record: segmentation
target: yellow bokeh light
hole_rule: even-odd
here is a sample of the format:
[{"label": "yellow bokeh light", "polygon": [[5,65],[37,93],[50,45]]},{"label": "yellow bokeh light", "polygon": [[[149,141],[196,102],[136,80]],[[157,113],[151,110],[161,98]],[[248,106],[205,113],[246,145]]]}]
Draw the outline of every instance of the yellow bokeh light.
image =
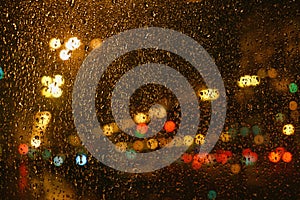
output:
[{"label": "yellow bokeh light", "polygon": [[285,126],[284,124],[283,130],[282,128],[283,134],[288,135],[293,135],[295,131],[295,129],[293,125],[291,124],[286,124]]},{"label": "yellow bokeh light", "polygon": [[102,40],[100,38],[97,38],[93,39],[90,43],[90,45],[89,45],[91,49],[94,49],[100,47],[102,44]]},{"label": "yellow bokeh light", "polygon": [[60,58],[65,61],[66,60],[68,60],[71,56],[71,52],[69,50],[63,49],[65,50],[61,50],[60,54]]},{"label": "yellow bokeh light", "polygon": [[51,113],[47,111],[42,111],[44,112],[37,112],[35,116],[35,122],[38,124],[43,124],[44,126],[48,125],[51,119]]},{"label": "yellow bokeh light", "polygon": [[149,123],[150,119],[150,118],[147,114],[143,113],[138,113],[134,115],[134,122],[137,124],[145,123]]},{"label": "yellow bokeh light", "polygon": [[260,77],[256,75],[250,76],[251,75],[247,75],[240,77],[240,78],[237,82],[238,86],[242,88],[246,87],[255,86],[259,85],[260,83]]},{"label": "yellow bokeh light", "polygon": [[41,92],[43,96],[44,96],[47,98],[53,97],[56,98],[60,97],[62,94],[62,89],[59,87],[62,86],[64,84],[64,80],[62,75],[55,75],[53,79],[51,77],[47,76],[43,76],[41,80],[42,84],[45,86],[42,90]]},{"label": "yellow bokeh light", "polygon": [[61,43],[60,39],[54,38],[52,38],[49,43],[49,46],[53,49],[59,49],[61,47]]},{"label": "yellow bokeh light", "polygon": [[125,142],[119,142],[115,144],[115,147],[118,152],[125,152],[127,148],[127,143]]},{"label": "yellow bokeh light", "polygon": [[54,81],[52,81],[56,84],[55,85],[59,87],[63,85],[64,84],[64,80],[62,76],[63,75],[55,75],[54,77]]},{"label": "yellow bokeh light", "polygon": [[48,87],[44,87],[41,92],[41,94],[47,98],[50,98],[52,95],[50,89]]},{"label": "yellow bokeh light", "polygon": [[45,86],[49,86],[52,82],[52,78],[49,76],[43,76],[41,80],[42,85]]},{"label": "yellow bokeh light", "polygon": [[226,132],[224,133],[225,132],[221,133],[220,137],[223,143],[224,142],[229,142],[231,139],[231,135],[228,133]]},{"label": "yellow bokeh light", "polygon": [[62,90],[57,86],[53,84],[52,83],[49,87],[49,88],[51,92],[52,97],[57,98],[59,98],[62,94]]},{"label": "yellow bokeh light", "polygon": [[195,137],[195,143],[199,145],[200,145],[204,144],[205,140],[205,136],[202,134],[197,134]]},{"label": "yellow bokeh light", "polygon": [[40,147],[41,144],[41,140],[38,138],[37,137],[35,134],[33,137],[32,135],[31,142],[31,146],[36,148]]},{"label": "yellow bokeh light", "polygon": [[79,48],[80,44],[81,44],[79,39],[77,37],[73,37],[71,38],[67,41],[66,46],[67,49],[72,51],[78,48]]},{"label": "yellow bokeh light", "polygon": [[203,89],[205,90],[200,90],[198,93],[199,96],[202,101],[211,101],[216,100],[219,96],[219,91],[216,89]]}]

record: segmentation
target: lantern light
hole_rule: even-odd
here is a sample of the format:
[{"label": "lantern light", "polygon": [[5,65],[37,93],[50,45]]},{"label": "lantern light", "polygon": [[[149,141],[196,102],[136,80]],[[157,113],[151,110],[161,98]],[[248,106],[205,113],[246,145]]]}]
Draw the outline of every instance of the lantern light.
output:
[{"label": "lantern light", "polygon": [[[171,140],[173,139],[164,137],[159,137],[158,139],[159,145],[161,148],[166,147],[171,147]],[[193,139],[194,141],[194,138]]]},{"label": "lantern light", "polygon": [[59,87],[54,85],[55,84],[51,84],[49,87],[50,92],[52,95],[52,97],[57,98],[58,98],[62,95],[62,91],[60,87],[59,89]]},{"label": "lantern light", "polygon": [[300,112],[297,110],[293,110],[295,111],[291,111],[290,115],[291,119],[297,122],[299,121]]},{"label": "lantern light", "polygon": [[53,97],[55,98],[59,98],[62,94],[62,89],[59,87],[62,86],[64,84],[64,80],[62,76],[63,75],[55,75],[54,78],[52,78],[49,76],[43,76],[41,80],[42,85],[45,86],[42,90],[41,92],[43,96],[44,96],[47,98]]},{"label": "lantern light", "polygon": [[249,156],[245,156],[245,160],[246,158],[245,163],[247,166],[249,165],[251,165],[255,164],[258,158],[258,157],[257,153],[253,152],[252,153],[251,151]]},{"label": "lantern light", "polygon": [[35,159],[38,153],[39,153],[36,149],[30,148],[29,149],[28,154],[27,154],[30,159]]},{"label": "lantern light", "polygon": [[81,143],[80,138],[76,135],[70,135],[68,138],[69,145],[70,144],[73,146],[80,146]]},{"label": "lantern light", "polygon": [[202,164],[202,163],[195,160],[193,160],[192,164],[192,168],[195,170],[199,170],[201,168]]},{"label": "lantern light", "polygon": [[47,111],[42,111],[44,112],[37,112],[35,115],[35,125],[42,125],[46,126],[50,123],[51,117],[51,113]]},{"label": "lantern light", "polygon": [[115,133],[119,131],[119,129],[116,123],[112,122],[114,123],[105,124],[102,129],[103,130],[103,134],[106,136],[111,136]]},{"label": "lantern light", "polygon": [[41,94],[47,98],[53,97],[52,96],[50,89],[48,87],[44,87],[41,91]]},{"label": "lantern light", "polygon": [[228,133],[231,137],[236,137],[237,133],[237,130],[234,128],[229,128]]},{"label": "lantern light", "polygon": [[284,153],[285,151],[286,153],[286,149],[283,147],[277,147],[275,150],[276,154],[277,152],[280,157],[281,158]]},{"label": "lantern light", "polygon": [[267,75],[267,73],[265,69],[264,68],[260,68],[257,72],[257,76],[262,77],[260,78],[265,78]]},{"label": "lantern light", "polygon": [[260,84],[260,77],[256,75],[252,75],[254,76],[251,76],[251,86],[256,86]]},{"label": "lantern light", "polygon": [[171,141],[172,144],[171,145],[178,147],[183,146],[183,137],[175,135],[173,139]]},{"label": "lantern light", "polygon": [[246,75],[241,77],[240,78],[238,82],[238,86],[242,88],[244,87],[248,87],[251,86],[251,76],[250,75]]},{"label": "lantern light", "polygon": [[144,138],[145,136],[145,134],[143,134],[137,130],[135,130],[134,133],[137,138]]},{"label": "lantern light", "polygon": [[276,121],[279,122],[283,122],[285,119],[285,115],[282,113],[277,113],[275,117]]}]

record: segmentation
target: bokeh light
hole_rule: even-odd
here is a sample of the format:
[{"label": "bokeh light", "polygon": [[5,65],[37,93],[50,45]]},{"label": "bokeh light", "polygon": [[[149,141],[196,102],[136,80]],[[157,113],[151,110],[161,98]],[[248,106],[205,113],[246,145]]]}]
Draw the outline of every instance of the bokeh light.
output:
[{"label": "bokeh light", "polygon": [[41,94],[47,98],[53,97],[55,98],[59,98],[62,94],[62,90],[60,87],[64,84],[64,80],[62,76],[63,75],[55,75],[54,78],[52,78],[49,76],[43,76],[41,80],[42,85],[44,86],[41,93],[43,93]]},{"label": "bokeh light", "polygon": [[77,47],[78,49],[81,43],[80,40],[76,37],[72,37],[70,38],[69,38],[65,45],[68,50],[72,51],[77,49]]},{"label": "bokeh light", "polygon": [[19,153],[22,155],[26,155],[27,154],[29,149],[27,144],[20,144],[18,148]]},{"label": "bokeh light", "polygon": [[83,166],[87,164],[87,156],[85,154],[81,154],[81,153],[77,155],[76,158],[76,164],[80,166]]},{"label": "bokeh light", "polygon": [[176,126],[176,125],[174,121],[169,121],[171,120],[167,121],[166,121],[164,125],[164,130],[165,128],[166,132],[173,132],[175,130]]},{"label": "bokeh light", "polygon": [[283,134],[288,135],[293,135],[295,131],[295,129],[293,125],[291,124],[288,124],[284,125],[282,130]]},{"label": "bokeh light", "polygon": [[0,68],[0,80],[4,78],[4,72],[1,66]]},{"label": "bokeh light", "polygon": [[[146,199],[179,199],[297,199],[299,195],[300,173],[299,151],[300,146],[299,73],[299,24],[299,1],[225,1],[219,2],[199,0],[163,1],[110,1],[74,0],[26,1],[6,1],[2,11],[0,82],[0,170],[0,186],[3,199]],[[203,73],[197,73],[193,65],[173,52],[156,49],[141,49],[121,55],[109,65],[99,80],[95,94],[95,115],[99,123],[86,138],[80,138],[72,111],[72,97],[75,81],[86,58],[102,49],[113,50],[116,46],[107,46],[107,39],[127,30],[144,27],[162,27],[183,33],[202,45],[218,67],[226,90],[226,96],[222,97],[215,79],[210,86],[204,80],[211,66],[203,61]],[[190,95],[179,98],[165,85],[160,85],[155,82],[143,85],[130,96],[123,90],[121,96],[129,100],[127,117],[117,120],[111,110],[112,96],[118,81],[134,68],[149,63],[163,64],[179,72],[188,81],[195,93],[200,116],[198,124],[194,126],[195,132],[178,135],[178,128],[187,128],[182,122],[187,118],[195,119],[194,115],[183,113],[182,101],[190,105]],[[115,146],[118,155],[124,156],[126,163],[138,172],[141,166],[133,166],[140,156],[166,149],[165,159],[152,159],[146,168],[176,157],[173,163],[161,169],[146,173],[126,173],[111,168],[98,161],[87,149],[99,150],[99,156],[113,160],[117,158],[100,152],[101,146],[88,142],[100,138]],[[217,119],[212,119],[214,105],[226,106],[226,118],[219,138],[212,125]],[[199,154],[214,138],[216,143],[211,151]],[[178,77],[163,73],[165,81],[175,81]],[[185,149],[180,155],[173,155],[175,149]],[[227,105],[219,105],[220,98],[225,98]],[[187,88],[179,85],[177,89],[185,92]],[[106,59],[112,54],[104,52]],[[124,46],[124,51],[131,46]],[[94,76],[90,73],[88,79]],[[133,86],[131,81],[127,86]]]},{"label": "bokeh light", "polygon": [[52,38],[49,42],[49,44],[50,48],[55,49],[59,49],[61,47],[61,43],[60,39],[56,38]]},{"label": "bokeh light", "polygon": [[291,93],[296,93],[298,90],[298,85],[295,83],[290,83],[289,85],[289,89]]},{"label": "bokeh light", "polygon": [[61,59],[61,60],[65,61],[70,59],[71,55],[71,51],[66,49],[62,49],[64,50],[61,50],[59,55]]}]

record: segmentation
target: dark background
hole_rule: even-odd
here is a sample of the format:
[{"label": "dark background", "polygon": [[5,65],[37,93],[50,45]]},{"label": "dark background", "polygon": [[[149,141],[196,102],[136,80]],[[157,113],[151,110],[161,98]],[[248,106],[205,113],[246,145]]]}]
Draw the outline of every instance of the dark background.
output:
[{"label": "dark background", "polygon": [[[30,1],[26,0],[1,2],[1,66],[5,72],[5,78],[0,81],[0,137],[2,149],[0,183],[1,199],[43,199],[48,191],[43,191],[43,180],[37,188],[40,192],[40,196],[34,194],[31,182],[55,176],[59,177],[72,188],[75,199],[207,199],[208,190],[216,190],[218,199],[300,199],[300,175],[299,152],[300,142],[298,121],[290,117],[289,101],[294,100],[299,101],[299,92],[295,94],[288,93],[286,83],[294,82],[300,85],[300,62],[299,57],[300,45],[300,1],[292,1],[218,1],[205,0],[195,3],[188,3],[184,1],[100,1],[90,0],[58,1],[54,0],[40,1]],[[179,161],[154,173],[138,174],[128,174],[116,171],[101,164],[89,154],[89,164],[81,168],[75,164],[74,157],[79,150],[68,144],[68,136],[76,133],[72,116],[71,100],[72,90],[77,71],[84,59],[90,52],[89,43],[94,38],[104,39],[128,29],[148,26],[163,27],[179,31],[191,37],[200,43],[214,59],[223,77],[228,99],[226,123],[223,128],[259,125],[268,139],[262,146],[255,146],[252,135],[245,137],[239,135],[229,143],[218,142],[213,151],[220,149],[230,150],[235,154],[231,163],[241,163],[243,168],[237,176],[230,173],[230,163],[225,165],[218,164],[195,171],[190,166]],[[40,110],[49,110],[53,117],[49,130],[49,137],[52,154],[64,153],[67,157],[66,161],[60,169],[50,163],[39,158],[32,160],[20,156],[17,151],[18,145],[26,140],[26,136],[30,131],[33,115]],[[175,67],[188,65],[184,61],[174,55],[168,56],[163,52],[145,51],[141,53],[134,52],[123,57],[111,65],[111,68],[126,69],[126,67],[149,62],[154,60]],[[51,38],[58,37],[65,40],[71,36],[78,36],[83,44],[74,57],[64,62],[59,59],[58,51],[50,51],[48,43]],[[40,78],[45,75],[62,74],[66,80],[62,97],[58,99],[46,99],[40,95]],[[267,70],[272,67],[277,69],[279,76],[275,79],[265,78],[257,88],[244,90],[237,87],[236,81],[245,74],[256,74],[259,69],[263,68]],[[283,146],[292,153],[294,158],[291,163],[270,163],[267,157],[268,153],[278,146]],[[281,132],[283,124],[274,121],[274,116],[280,112],[287,115],[286,123],[294,123],[298,132],[292,137],[285,137]],[[28,187],[22,194],[18,188],[18,170],[21,160],[26,162],[29,170]],[[244,166],[241,162],[243,148],[251,148],[260,156],[255,166]],[[205,121],[211,113],[203,111],[210,105],[200,104],[203,113],[199,127],[202,132],[207,125]],[[103,124],[113,119],[104,117]],[[110,78],[102,80],[109,86]],[[284,85],[282,90],[277,87],[280,82]],[[169,111],[176,111],[175,103]],[[164,97],[172,99],[172,95],[168,94]],[[114,88],[112,84],[108,91]]]}]

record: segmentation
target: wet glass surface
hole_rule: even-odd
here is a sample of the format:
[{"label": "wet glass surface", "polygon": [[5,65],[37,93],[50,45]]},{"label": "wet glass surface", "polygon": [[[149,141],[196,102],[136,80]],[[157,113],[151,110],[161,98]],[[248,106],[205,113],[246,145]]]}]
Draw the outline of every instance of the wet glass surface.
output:
[{"label": "wet glass surface", "polygon": [[[143,1],[50,0],[40,1],[24,0],[1,3],[1,23],[0,104],[0,183],[1,199],[193,199],[300,199],[300,128],[299,124],[300,50],[300,1],[243,2],[226,0],[221,2],[207,0]],[[144,27],[158,27],[174,30],[186,35],[198,42],[211,56],[219,70],[225,86],[227,107],[225,123],[213,150],[203,157],[199,153],[209,126],[212,113],[211,103],[219,98],[217,90],[207,87],[203,78],[192,65],[179,55],[161,49],[141,49],[124,54],[110,64],[99,80],[95,97],[96,116],[105,137],[117,146],[118,151],[125,152],[129,162],[135,159],[136,154],[153,152],[163,148],[179,148],[186,146],[187,150],[170,165],[156,171],[144,173],[128,173],[113,169],[100,162],[90,153],[77,132],[72,111],[72,94],[77,74],[83,62],[93,50],[101,47],[103,41],[126,30]],[[181,137],[175,136],[182,120],[181,107],[178,99],[169,88],[155,84],[148,84],[137,89],[130,98],[129,105],[131,119],[123,119],[124,126],[134,127],[133,136],[121,130],[115,122],[110,106],[113,91],[119,79],[132,68],[148,63],[157,63],[166,65],[180,72],[188,81],[197,94],[200,117],[194,137]],[[151,120],[167,118],[163,127],[149,124]],[[150,137],[148,127],[159,131]],[[177,78],[166,73],[165,79],[172,80]],[[153,163],[162,161],[156,158]],[[159,107],[150,107],[158,103]],[[187,96],[184,101],[191,101]]]}]

